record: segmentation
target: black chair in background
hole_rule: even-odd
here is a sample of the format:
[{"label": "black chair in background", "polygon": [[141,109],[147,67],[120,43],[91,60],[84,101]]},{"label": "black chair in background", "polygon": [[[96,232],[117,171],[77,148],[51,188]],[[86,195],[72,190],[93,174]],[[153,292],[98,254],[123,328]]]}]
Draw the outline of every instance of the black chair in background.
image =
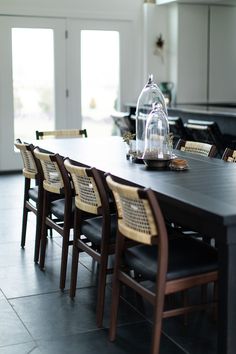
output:
[{"label": "black chair in background", "polygon": [[119,135],[122,136],[128,132],[135,133],[135,120],[132,121],[128,112],[113,112],[111,115],[111,117],[117,129],[118,128]]},{"label": "black chair in background", "polygon": [[189,119],[188,122],[184,125],[187,132],[191,140],[198,141],[206,143],[215,145],[217,149],[219,158],[223,153],[227,146],[232,149],[236,149],[236,137],[232,135],[222,133],[217,123],[213,121],[203,121],[199,120]]},{"label": "black chair in background", "polygon": [[168,116],[169,127],[170,131],[173,135],[173,146],[175,147],[179,139],[188,140],[188,136],[182,120],[181,117],[170,117]]},{"label": "black chair in background", "polygon": [[187,133],[192,141],[197,141],[209,144],[215,145],[219,154],[222,155],[223,152],[225,148],[225,143],[224,138],[221,132],[217,123],[215,122],[206,121],[192,120],[188,120],[188,122],[184,125],[187,132]]}]

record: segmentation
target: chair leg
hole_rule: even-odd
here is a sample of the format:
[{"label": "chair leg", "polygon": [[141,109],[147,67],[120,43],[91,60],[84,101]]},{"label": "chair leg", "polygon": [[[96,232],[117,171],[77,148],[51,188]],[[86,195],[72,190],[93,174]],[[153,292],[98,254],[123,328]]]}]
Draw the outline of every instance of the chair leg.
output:
[{"label": "chair leg", "polygon": [[23,212],[22,225],[21,242],[21,247],[24,248],[25,246],[26,236],[27,224],[28,218],[28,214],[29,210],[24,206]]},{"label": "chair leg", "polygon": [[63,240],[62,245],[62,251],[61,262],[60,281],[60,288],[62,291],[65,287],[66,277],[67,268],[68,254],[69,241],[70,231],[70,227],[68,226],[64,226]]},{"label": "chair leg", "polygon": [[41,233],[40,252],[40,260],[39,265],[41,269],[44,269],[45,261],[46,249],[47,237],[47,233],[46,218],[48,214],[48,196],[46,192],[47,191],[44,191],[43,204],[43,211],[42,222]]},{"label": "chair leg", "polygon": [[39,257],[40,248],[41,236],[41,228],[42,230],[41,224],[41,220],[42,222],[41,218],[38,217],[38,214],[37,217],[36,224],[37,222],[36,231],[35,241],[34,258],[34,262],[37,263],[38,263]]},{"label": "chair leg", "polygon": [[159,284],[157,291],[156,289],[156,296],[154,313],[154,317],[153,332],[152,339],[151,354],[159,354],[160,346],[161,334],[162,324],[164,305],[165,296],[164,287],[164,283],[160,282],[156,282]]},{"label": "chair leg", "polygon": [[26,178],[25,179],[24,193],[23,210],[22,226],[21,241],[21,246],[23,249],[25,245],[26,235],[27,226],[28,214],[29,211],[26,206],[26,201],[28,201],[28,193],[30,186],[30,179]]},{"label": "chair leg", "polygon": [[160,346],[161,333],[162,323],[162,310],[160,309],[156,309],[156,311],[154,323],[153,330],[152,343],[151,354],[159,354]]},{"label": "chair leg", "polygon": [[110,341],[114,341],[116,337],[117,322],[118,312],[120,293],[120,286],[121,286],[119,278],[119,274],[121,265],[121,261],[122,249],[124,246],[124,238],[118,237],[117,236],[115,255],[115,261],[113,277],[112,288],[112,294],[111,315],[110,322],[109,337]]},{"label": "chair leg", "polygon": [[77,245],[77,240],[74,240],[73,246],[72,259],[71,275],[70,292],[70,297],[73,299],[75,297],[77,281],[78,266],[79,258],[79,251]]},{"label": "chair leg", "polygon": [[104,308],[105,296],[106,281],[107,269],[107,265],[108,257],[107,252],[103,251],[102,250],[101,255],[102,253],[100,266],[99,273],[98,293],[97,306],[96,313],[96,317],[97,325],[99,328],[102,327],[103,321]]},{"label": "chair leg", "polygon": [[112,296],[111,315],[110,325],[109,334],[109,339],[112,341],[114,341],[116,337],[117,319],[118,315],[118,311],[120,294],[120,282],[118,278],[116,278],[113,274]]},{"label": "chair leg", "polygon": [[41,238],[42,225],[42,221],[43,205],[42,207],[43,200],[39,200],[37,204],[37,208],[36,225],[36,230],[35,243],[34,258],[34,262],[37,263],[39,259],[40,246]]}]

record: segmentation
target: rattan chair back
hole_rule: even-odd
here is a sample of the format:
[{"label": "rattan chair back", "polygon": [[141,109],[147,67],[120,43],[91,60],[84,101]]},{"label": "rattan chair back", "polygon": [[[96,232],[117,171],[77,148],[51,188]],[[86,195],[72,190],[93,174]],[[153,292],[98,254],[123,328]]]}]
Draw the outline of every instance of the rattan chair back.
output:
[{"label": "rattan chair back", "polygon": [[76,138],[87,137],[87,130],[85,129],[61,129],[63,130],[44,131],[36,131],[36,139],[39,140],[45,139],[48,138]]},{"label": "rattan chair back", "polygon": [[41,165],[43,174],[43,188],[47,191],[52,193],[61,194],[63,193],[64,188],[64,184],[62,176],[54,157],[56,156],[53,154],[41,152],[37,147],[34,151],[34,156],[38,159]]},{"label": "rattan chair back", "polygon": [[217,151],[216,146],[214,145],[209,144],[200,142],[192,141],[187,141],[180,139],[177,144],[176,147],[177,150],[179,150],[196,154],[204,156],[213,157],[216,155]]},{"label": "rattan chair back", "polygon": [[231,162],[236,162],[236,150],[233,150],[229,148],[226,148],[222,156],[222,158],[224,161]]},{"label": "rattan chair back", "polygon": [[24,166],[22,171],[24,176],[27,178],[32,179],[36,179],[37,177],[38,171],[35,162],[33,154],[29,144],[21,142],[21,140],[19,139],[17,139],[14,145],[20,151],[23,163],[23,167]]},{"label": "rattan chair back", "polygon": [[65,159],[64,163],[67,170],[70,174],[74,185],[75,193],[75,204],[77,208],[85,212],[97,215],[101,214],[100,209],[102,205],[101,200],[97,186],[96,182],[91,172],[91,168],[87,168],[80,166],[71,163],[69,159]]},{"label": "rattan chair back", "polygon": [[116,202],[118,214],[118,228],[122,235],[128,238],[141,243],[150,245],[156,243],[157,239],[158,232],[156,224],[155,219],[150,201],[149,195],[153,193],[151,190],[144,191],[132,186],[123,185],[115,181],[108,175],[106,179],[109,187],[112,191]]}]

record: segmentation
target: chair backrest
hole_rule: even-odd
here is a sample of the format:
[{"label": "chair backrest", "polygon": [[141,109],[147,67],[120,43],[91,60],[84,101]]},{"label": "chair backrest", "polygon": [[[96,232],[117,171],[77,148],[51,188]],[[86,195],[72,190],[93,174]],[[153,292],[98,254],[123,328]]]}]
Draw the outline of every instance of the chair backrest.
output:
[{"label": "chair backrest", "polygon": [[87,137],[87,130],[85,129],[61,129],[63,130],[44,131],[36,131],[36,139],[39,140],[45,139],[48,138],[72,138]]},{"label": "chair backrest", "polygon": [[169,117],[168,115],[168,120],[170,132],[173,134],[174,138],[174,146],[180,138],[186,140],[187,138],[187,133],[186,131],[182,120],[181,117]]},{"label": "chair backrest", "polygon": [[177,144],[176,147],[177,150],[185,151],[188,152],[204,156],[213,157],[216,155],[217,151],[216,146],[214,145],[209,144],[200,142],[192,141],[187,141],[180,139]]},{"label": "chair backrest", "polygon": [[102,215],[104,211],[109,211],[109,206],[107,194],[101,175],[95,168],[91,168],[85,167],[81,164],[75,161],[73,161],[68,158],[64,162],[65,168],[69,173],[72,179],[75,191],[75,204],[77,208],[85,212],[96,215]]},{"label": "chair backrest", "polygon": [[24,166],[22,171],[24,176],[27,178],[32,179],[37,179],[38,171],[35,161],[33,153],[34,146],[31,144],[21,142],[21,140],[19,139],[17,139],[14,145],[20,151],[23,163],[23,167]]},{"label": "chair backrest", "polygon": [[163,216],[154,192],[150,189],[143,190],[133,186],[121,184],[113,179],[109,174],[106,178],[107,184],[112,191],[115,199],[118,215],[118,229],[121,234],[126,237],[137,242],[150,245],[155,244],[163,238],[167,239],[167,234]]},{"label": "chair backrest", "polygon": [[222,153],[225,147],[224,144],[224,140],[223,135],[220,130],[218,124],[215,122],[208,121],[192,120],[188,120],[188,121],[184,126],[188,135],[190,140],[206,143],[215,145],[220,154]]},{"label": "chair backrest", "polygon": [[127,132],[129,132],[134,133],[135,125],[135,119],[133,124],[132,125],[132,121],[128,112],[114,112],[111,114],[111,118],[112,118],[115,125],[119,130],[121,136],[122,136]]},{"label": "chair backrest", "polygon": [[222,156],[222,158],[224,161],[231,162],[236,162],[236,150],[233,150],[229,148],[226,148]]},{"label": "chair backrest", "polygon": [[[38,166],[39,171],[42,176],[43,184],[43,188],[47,191],[53,193],[60,194],[64,194],[64,183],[62,175],[57,163],[56,159],[56,155],[61,156],[57,154],[46,153],[41,151],[37,148],[35,148],[34,153],[35,157],[39,160],[40,166]],[[63,159],[62,156],[61,159]]]}]

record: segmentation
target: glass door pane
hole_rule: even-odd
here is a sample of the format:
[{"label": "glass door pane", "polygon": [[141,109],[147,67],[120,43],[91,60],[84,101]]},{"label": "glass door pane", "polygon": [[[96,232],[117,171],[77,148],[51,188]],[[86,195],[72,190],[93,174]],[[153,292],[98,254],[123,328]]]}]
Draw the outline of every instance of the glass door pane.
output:
[{"label": "glass door pane", "polygon": [[113,123],[110,116],[113,110],[119,108],[119,80],[120,74],[119,69],[120,65],[119,60],[120,54],[119,35],[119,31],[97,30],[81,30],[81,99],[82,125],[89,132],[89,136],[97,136],[112,135]]},{"label": "glass door pane", "polygon": [[14,138],[20,138],[27,141],[35,137],[35,130],[49,130],[54,129],[55,124],[54,91],[54,45],[53,30],[45,28],[12,28],[12,61],[13,83],[14,120]]}]

